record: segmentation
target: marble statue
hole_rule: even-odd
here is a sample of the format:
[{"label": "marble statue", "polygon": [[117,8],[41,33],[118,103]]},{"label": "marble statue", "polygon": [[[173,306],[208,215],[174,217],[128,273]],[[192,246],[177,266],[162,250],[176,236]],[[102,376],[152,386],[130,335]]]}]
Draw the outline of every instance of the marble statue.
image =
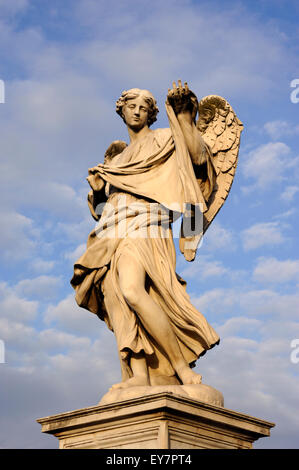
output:
[{"label": "marble statue", "polygon": [[167,93],[166,110],[170,128],[151,129],[158,112],[155,97],[148,91],[135,88],[123,92],[116,104],[116,111],[127,126],[130,142],[114,141],[106,151],[104,162],[90,169],[88,179],[91,189],[88,195],[89,208],[97,224],[88,237],[86,252],[76,261],[71,283],[75,290],[78,305],[97,315],[115,333],[123,380],[111,388],[118,389],[140,386],[201,384],[201,375],[192,370],[196,360],[219,342],[219,336],[205,318],[191,303],[186,290],[186,283],[176,272],[176,256],[171,223],[181,219],[179,246],[187,261],[194,261],[200,239],[222,206],[230,190],[236,169],[242,124],[227,101],[222,97],[211,95],[198,101],[195,94],[179,80]]}]

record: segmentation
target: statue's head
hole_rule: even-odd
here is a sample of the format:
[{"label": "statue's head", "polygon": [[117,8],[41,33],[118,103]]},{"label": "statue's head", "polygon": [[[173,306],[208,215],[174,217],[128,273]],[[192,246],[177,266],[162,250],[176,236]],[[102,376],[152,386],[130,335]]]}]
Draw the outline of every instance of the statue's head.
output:
[{"label": "statue's head", "polygon": [[148,107],[148,112],[147,125],[150,126],[158,119],[156,117],[159,111],[154,96],[147,90],[143,90],[136,88],[132,88],[131,90],[123,91],[120,97],[116,103],[116,111],[122,118],[126,122],[124,117],[123,110],[124,106],[128,104],[130,100],[133,100],[137,98],[142,98]]}]

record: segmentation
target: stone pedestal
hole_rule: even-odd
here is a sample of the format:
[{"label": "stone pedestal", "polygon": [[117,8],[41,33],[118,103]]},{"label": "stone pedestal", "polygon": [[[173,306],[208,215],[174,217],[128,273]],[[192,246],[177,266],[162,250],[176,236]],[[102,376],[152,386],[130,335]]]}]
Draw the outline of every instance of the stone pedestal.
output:
[{"label": "stone pedestal", "polygon": [[270,430],[275,424],[266,421],[188,397],[177,395],[168,391],[141,396],[112,403],[104,404],[68,412],[36,420],[42,425],[42,432],[55,435],[59,440],[59,448],[64,449],[249,449],[256,440],[270,435]]}]

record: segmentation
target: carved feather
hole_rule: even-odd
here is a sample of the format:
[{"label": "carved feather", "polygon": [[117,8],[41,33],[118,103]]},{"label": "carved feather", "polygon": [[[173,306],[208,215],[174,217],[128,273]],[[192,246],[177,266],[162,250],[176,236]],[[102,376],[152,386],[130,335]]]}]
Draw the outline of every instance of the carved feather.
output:
[{"label": "carved feather", "polygon": [[229,193],[235,174],[237,164],[240,141],[240,135],[243,128],[243,124],[238,118],[228,102],[222,97],[215,95],[209,95],[200,101],[198,107],[198,119],[196,125],[200,132],[204,140],[211,148],[213,162],[216,173],[216,181],[213,190],[207,203],[208,209],[204,215],[203,231],[204,233],[212,221],[223,205]]}]

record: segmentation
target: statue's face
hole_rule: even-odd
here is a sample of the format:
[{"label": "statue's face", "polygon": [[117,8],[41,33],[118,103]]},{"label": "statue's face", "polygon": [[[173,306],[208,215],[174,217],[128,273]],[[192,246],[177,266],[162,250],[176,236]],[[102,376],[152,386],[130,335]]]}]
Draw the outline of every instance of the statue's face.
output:
[{"label": "statue's face", "polygon": [[147,125],[149,109],[149,106],[142,96],[138,96],[138,97],[128,100],[122,109],[122,113],[126,122],[127,126],[131,128],[136,131],[140,130]]}]

